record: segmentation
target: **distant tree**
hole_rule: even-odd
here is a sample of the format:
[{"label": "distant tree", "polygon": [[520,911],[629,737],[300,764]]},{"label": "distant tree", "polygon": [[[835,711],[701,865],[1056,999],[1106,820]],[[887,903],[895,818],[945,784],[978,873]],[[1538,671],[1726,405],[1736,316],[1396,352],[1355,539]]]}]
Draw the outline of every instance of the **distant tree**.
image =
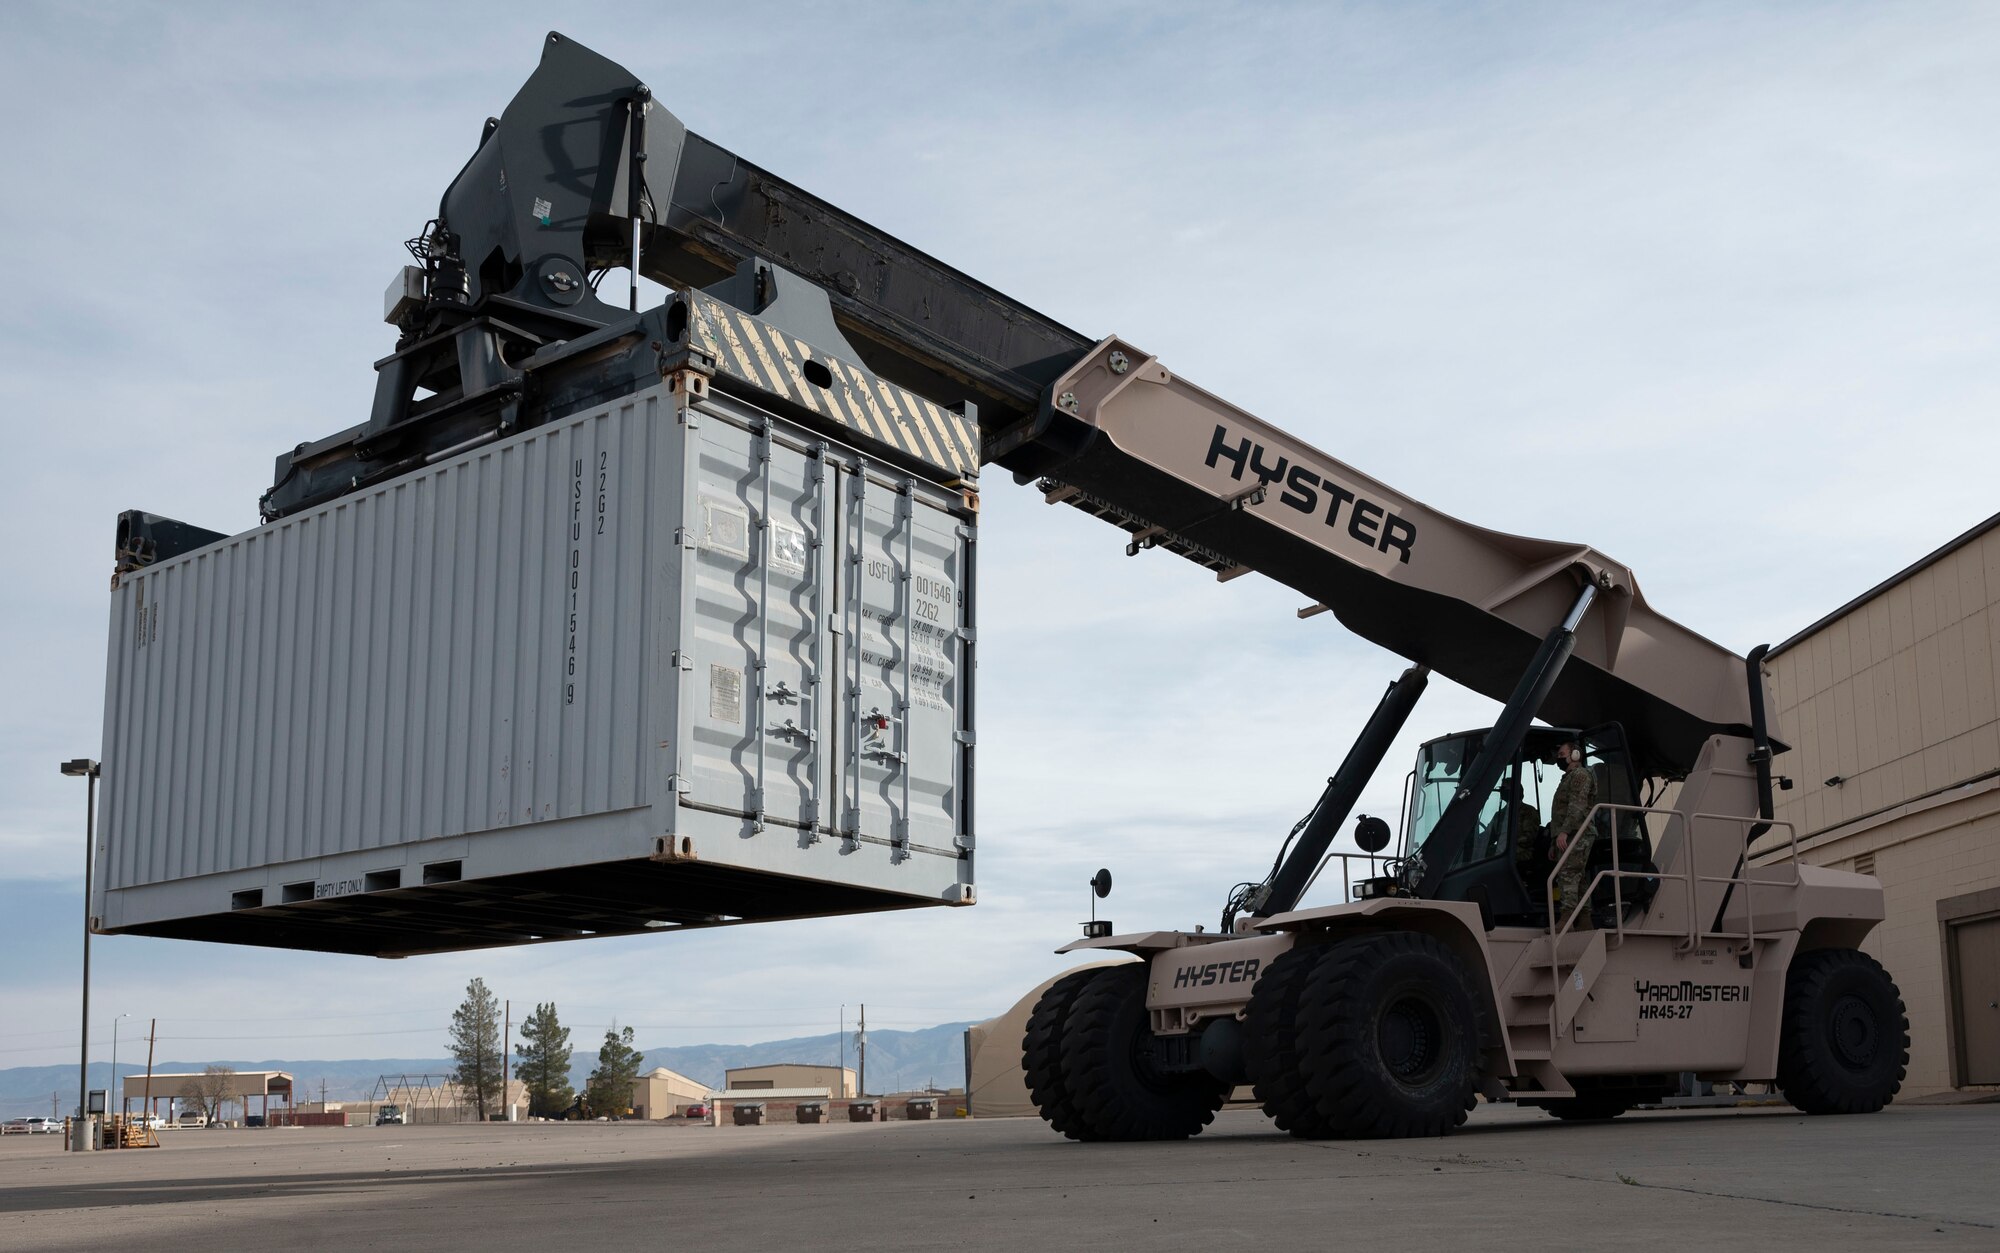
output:
[{"label": "distant tree", "polygon": [[234,1096],[236,1084],[234,1069],[225,1065],[211,1064],[204,1068],[203,1073],[185,1080],[178,1095],[193,1105],[211,1124],[220,1120],[223,1105]]},{"label": "distant tree", "polygon": [[634,1033],[631,1027],[620,1029],[614,1024],[607,1033],[599,1054],[599,1063],[588,1080],[587,1099],[594,1113],[619,1116],[632,1107],[634,1088],[644,1056],[633,1048]]},{"label": "distant tree", "polygon": [[540,1004],[521,1024],[520,1033],[524,1042],[514,1047],[518,1062],[516,1073],[525,1086],[531,1116],[548,1117],[560,1113],[572,1102],[573,1093],[569,1078],[571,1061],[570,1030],[560,1024],[555,1003]]},{"label": "distant tree", "polygon": [[456,1062],[453,1078],[463,1093],[471,1098],[480,1121],[486,1121],[489,1107],[497,1105],[502,1091],[505,1059],[500,1040],[500,1006],[481,978],[473,978],[468,985],[464,999],[453,1015],[448,1038],[448,1047]]}]

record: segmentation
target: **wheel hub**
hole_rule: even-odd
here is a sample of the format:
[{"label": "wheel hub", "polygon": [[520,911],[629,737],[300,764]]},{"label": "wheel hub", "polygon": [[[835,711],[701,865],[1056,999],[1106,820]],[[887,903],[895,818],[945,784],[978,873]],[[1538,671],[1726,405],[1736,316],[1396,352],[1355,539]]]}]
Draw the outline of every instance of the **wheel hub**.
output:
[{"label": "wheel hub", "polygon": [[1844,1064],[1853,1069],[1866,1069],[1874,1063],[1877,1051],[1877,1026],[1874,1011],[1861,997],[1850,994],[1839,998],[1833,1007],[1830,1019],[1830,1036],[1835,1053]]},{"label": "wheel hub", "polygon": [[1421,997],[1405,995],[1387,1006],[1378,1023],[1377,1034],[1378,1052],[1385,1067],[1394,1078],[1405,1084],[1420,1084],[1429,1078],[1442,1052],[1443,1036],[1442,1020],[1435,1007]]}]

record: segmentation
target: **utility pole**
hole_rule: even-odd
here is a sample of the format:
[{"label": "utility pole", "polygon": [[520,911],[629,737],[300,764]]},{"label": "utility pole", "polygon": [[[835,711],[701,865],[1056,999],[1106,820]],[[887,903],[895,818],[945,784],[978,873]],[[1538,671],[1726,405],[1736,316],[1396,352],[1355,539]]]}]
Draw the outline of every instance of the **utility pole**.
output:
[{"label": "utility pole", "polygon": [[501,1043],[503,1056],[503,1081],[500,1100],[502,1109],[507,1112],[507,1121],[512,1121],[512,1107],[509,1099],[511,1080],[511,998],[503,1002],[504,1006],[503,1035]]},{"label": "utility pole", "polygon": [[150,1117],[153,1113],[151,1088],[156,1041],[157,1019],[153,1018],[149,1023],[149,1040],[146,1078],[144,1088],[144,1112],[148,1119],[147,1125],[150,1135]]},{"label": "utility pole", "polygon": [[[840,1025],[839,1029],[840,1053],[839,1063],[842,1083],[845,1084],[845,1077],[846,1042],[844,1008],[844,1002],[840,1007]],[[858,1093],[850,1093],[849,1095],[858,1095]]]},{"label": "utility pole", "polygon": [[51,1092],[51,1119],[54,1120],[59,1116],[59,1105],[60,1095],[59,1090]]},{"label": "utility pole", "polygon": [[859,1025],[857,1041],[860,1095],[865,1098],[867,1094],[866,1071],[866,1042],[865,1002],[860,1005]]}]

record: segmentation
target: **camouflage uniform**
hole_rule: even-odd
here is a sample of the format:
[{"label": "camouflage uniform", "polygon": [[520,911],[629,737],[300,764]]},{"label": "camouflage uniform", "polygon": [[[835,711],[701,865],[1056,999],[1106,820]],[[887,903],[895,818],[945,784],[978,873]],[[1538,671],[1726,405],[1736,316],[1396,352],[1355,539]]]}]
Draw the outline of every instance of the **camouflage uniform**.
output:
[{"label": "camouflage uniform", "polygon": [[1542,834],[1540,815],[1534,807],[1523,801],[1515,805],[1517,817],[1515,856],[1517,863],[1525,869],[1534,862],[1537,844]]},{"label": "camouflage uniform", "polygon": [[[1555,793],[1550,824],[1551,833],[1570,835],[1570,848],[1558,851],[1551,844],[1551,855],[1559,858],[1568,853],[1556,882],[1558,890],[1557,918],[1566,915],[1579,901],[1585,882],[1585,869],[1594,832],[1583,824],[1594,803],[1594,780],[1587,768],[1580,763],[1573,763],[1564,773]],[[1588,919],[1587,913],[1579,921],[1579,927]]]}]

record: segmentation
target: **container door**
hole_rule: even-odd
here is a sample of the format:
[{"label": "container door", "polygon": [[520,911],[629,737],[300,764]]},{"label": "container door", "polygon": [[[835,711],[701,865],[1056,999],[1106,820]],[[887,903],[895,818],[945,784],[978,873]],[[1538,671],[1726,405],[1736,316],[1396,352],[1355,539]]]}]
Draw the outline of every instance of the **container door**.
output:
[{"label": "container door", "polygon": [[845,471],[840,475],[847,579],[842,591],[847,639],[841,674],[846,715],[842,727],[842,833],[939,850],[955,850],[964,791],[962,776],[969,736],[962,736],[969,676],[963,675],[966,547],[957,520],[906,479],[895,486]]},{"label": "container door", "polygon": [[822,590],[826,585],[831,545],[820,541],[830,519],[825,461],[711,416],[699,428],[694,525],[694,608],[685,649],[693,747],[689,786],[682,802],[804,830],[825,819],[820,806],[825,714],[815,708],[818,675],[829,661]]}]

